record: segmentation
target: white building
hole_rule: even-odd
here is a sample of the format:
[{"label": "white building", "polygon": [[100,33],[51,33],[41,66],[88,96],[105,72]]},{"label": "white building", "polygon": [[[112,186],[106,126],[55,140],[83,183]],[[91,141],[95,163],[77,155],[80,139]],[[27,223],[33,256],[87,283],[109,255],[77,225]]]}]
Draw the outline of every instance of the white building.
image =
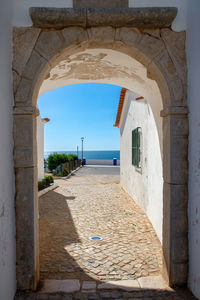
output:
[{"label": "white building", "polygon": [[154,227],[161,243],[162,243],[162,231],[163,209],[162,205],[163,189],[162,155],[157,128],[151,108],[150,104],[142,97],[140,97],[128,90],[122,89],[119,104],[118,112],[115,126],[120,127],[120,182],[124,189],[131,195],[134,200],[146,213]]}]

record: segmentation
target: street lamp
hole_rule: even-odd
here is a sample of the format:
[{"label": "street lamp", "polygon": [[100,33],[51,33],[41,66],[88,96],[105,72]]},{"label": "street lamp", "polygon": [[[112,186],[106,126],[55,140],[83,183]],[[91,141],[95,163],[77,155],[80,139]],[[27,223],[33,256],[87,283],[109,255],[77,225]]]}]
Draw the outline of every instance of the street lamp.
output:
[{"label": "street lamp", "polygon": [[81,137],[82,145],[82,166],[83,164],[83,145],[84,137]]}]

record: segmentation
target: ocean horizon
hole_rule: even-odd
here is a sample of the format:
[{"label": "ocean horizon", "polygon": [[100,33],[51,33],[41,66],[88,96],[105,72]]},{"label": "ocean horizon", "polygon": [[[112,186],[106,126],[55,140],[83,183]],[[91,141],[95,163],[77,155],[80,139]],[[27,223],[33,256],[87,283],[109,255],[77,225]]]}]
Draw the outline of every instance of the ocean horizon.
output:
[{"label": "ocean horizon", "polygon": [[[118,160],[120,160],[120,150],[86,150],[84,151],[83,152],[83,157],[87,159],[88,160],[111,160],[114,158],[116,158]],[[77,154],[77,151],[44,151],[44,158],[47,159],[49,155],[55,153],[55,152],[61,154],[61,153],[72,154]],[[80,151],[78,151],[78,156],[80,160],[82,157],[82,152]]]}]

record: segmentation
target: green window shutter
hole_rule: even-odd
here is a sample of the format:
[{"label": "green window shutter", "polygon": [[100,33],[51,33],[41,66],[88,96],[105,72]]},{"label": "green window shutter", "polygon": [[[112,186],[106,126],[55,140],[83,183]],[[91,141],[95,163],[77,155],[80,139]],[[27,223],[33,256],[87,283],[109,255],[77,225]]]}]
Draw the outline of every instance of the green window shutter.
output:
[{"label": "green window shutter", "polygon": [[135,167],[140,167],[140,133],[139,131],[140,127],[138,127],[132,131],[132,165],[137,166]]}]

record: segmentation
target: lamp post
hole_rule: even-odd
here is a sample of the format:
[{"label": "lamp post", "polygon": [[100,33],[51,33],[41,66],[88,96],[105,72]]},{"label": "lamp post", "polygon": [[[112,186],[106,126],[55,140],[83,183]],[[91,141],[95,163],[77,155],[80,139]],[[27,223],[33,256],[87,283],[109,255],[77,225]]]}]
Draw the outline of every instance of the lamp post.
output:
[{"label": "lamp post", "polygon": [[82,145],[82,166],[83,164],[83,145],[84,137],[81,137]]}]

